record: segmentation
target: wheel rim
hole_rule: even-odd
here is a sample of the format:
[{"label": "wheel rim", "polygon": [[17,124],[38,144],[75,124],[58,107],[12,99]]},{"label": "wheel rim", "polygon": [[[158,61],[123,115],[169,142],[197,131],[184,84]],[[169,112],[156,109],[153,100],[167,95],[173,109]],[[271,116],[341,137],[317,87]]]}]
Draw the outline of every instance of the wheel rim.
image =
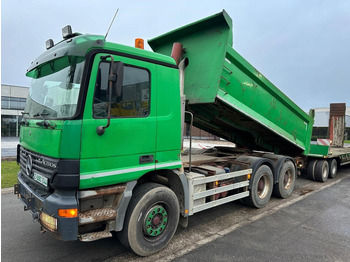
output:
[{"label": "wheel rim", "polygon": [[334,162],[332,161],[331,171],[332,175],[336,174],[337,170],[337,166],[336,162]]},{"label": "wheel rim", "polygon": [[323,178],[327,178],[328,176],[328,172],[327,174],[328,170],[328,169],[325,165],[322,169],[322,176]]},{"label": "wheel rim", "polygon": [[284,182],[284,188],[285,190],[289,190],[292,184],[292,172],[291,170],[287,170],[284,175],[283,184]]},{"label": "wheel rim", "polygon": [[147,213],[145,217],[144,226],[144,232],[146,236],[150,237],[154,237],[158,236],[163,233],[167,225],[168,219],[168,214],[165,208],[161,205],[156,205],[152,207],[151,207]]},{"label": "wheel rim", "polygon": [[264,199],[268,194],[268,193],[270,190],[270,186],[269,179],[267,175],[263,175],[259,180],[258,184],[257,193],[257,194],[260,199]]}]

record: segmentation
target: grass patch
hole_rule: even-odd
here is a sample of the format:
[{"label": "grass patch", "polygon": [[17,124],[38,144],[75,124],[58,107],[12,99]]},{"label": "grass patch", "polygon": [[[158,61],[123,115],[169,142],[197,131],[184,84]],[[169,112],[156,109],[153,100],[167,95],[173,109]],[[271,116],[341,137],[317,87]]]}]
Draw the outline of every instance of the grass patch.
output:
[{"label": "grass patch", "polygon": [[17,183],[17,173],[18,173],[20,169],[19,165],[17,165],[16,161],[1,161],[1,188],[6,188],[13,187],[13,185]]},{"label": "grass patch", "polygon": [[350,143],[350,140],[345,140],[344,143]]}]

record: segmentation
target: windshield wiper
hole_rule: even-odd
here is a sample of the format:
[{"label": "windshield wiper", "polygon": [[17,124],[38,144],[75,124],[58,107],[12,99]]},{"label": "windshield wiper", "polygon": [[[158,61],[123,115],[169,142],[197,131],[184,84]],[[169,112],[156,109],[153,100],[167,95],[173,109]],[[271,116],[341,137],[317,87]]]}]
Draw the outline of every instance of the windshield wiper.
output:
[{"label": "windshield wiper", "polygon": [[29,123],[24,116],[25,115],[29,115],[29,112],[21,112],[21,113],[23,117],[23,119],[19,122],[21,126],[22,125],[29,126]]},{"label": "windshield wiper", "polygon": [[47,113],[38,113],[32,116],[35,117],[39,116],[44,120],[40,122],[35,123],[38,124],[36,125],[47,127],[45,128],[49,127],[53,129],[56,127],[56,124],[52,123],[54,124],[48,122],[43,116],[46,115],[50,115]]}]

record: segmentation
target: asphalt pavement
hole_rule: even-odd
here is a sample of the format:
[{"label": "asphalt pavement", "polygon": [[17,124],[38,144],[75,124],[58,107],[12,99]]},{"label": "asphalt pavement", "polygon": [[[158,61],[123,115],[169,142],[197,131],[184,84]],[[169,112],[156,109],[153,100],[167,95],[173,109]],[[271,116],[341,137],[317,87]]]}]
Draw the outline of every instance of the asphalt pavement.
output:
[{"label": "asphalt pavement", "polygon": [[350,173],[347,178],[335,185],[318,192],[286,208],[284,208],[269,216],[250,224],[219,238],[215,241],[207,244],[173,260],[178,262],[211,261],[308,261],[350,261]]},{"label": "asphalt pavement", "polygon": [[[179,228],[177,232],[167,248],[155,255],[145,258],[138,257],[121,246],[116,238],[110,238],[88,243],[79,241],[67,242],[56,240],[47,233],[43,235],[39,234],[40,228],[38,223],[33,223],[29,212],[23,212],[23,206],[14,194],[1,194],[1,261],[59,261],[63,260],[76,261],[170,261],[306,261],[350,261],[350,167],[345,167],[340,169],[337,177],[324,183],[313,182],[303,177],[297,179],[296,187],[291,197],[283,200],[272,198],[268,206],[262,209],[254,209],[242,206],[238,201],[198,213],[189,219],[189,227],[185,229]],[[18,139],[2,139],[2,156],[4,149],[15,150],[14,145],[18,144]]]},{"label": "asphalt pavement", "polygon": [[339,169],[338,176],[334,179],[330,179],[325,183],[318,183],[302,177],[297,179],[296,188],[290,198],[284,200],[272,198],[268,206],[262,209],[256,209],[243,206],[238,201],[207,210],[190,217],[188,228],[184,229],[179,227],[168,247],[153,256],[142,258],[123,248],[116,238],[108,238],[93,242],[65,242],[54,239],[49,233],[40,234],[40,227],[37,222],[33,223],[30,212],[23,212],[23,205],[14,194],[1,194],[1,261],[60,261],[64,260],[75,261],[140,261],[144,262],[153,261],[263,261],[350,261],[350,167]]}]

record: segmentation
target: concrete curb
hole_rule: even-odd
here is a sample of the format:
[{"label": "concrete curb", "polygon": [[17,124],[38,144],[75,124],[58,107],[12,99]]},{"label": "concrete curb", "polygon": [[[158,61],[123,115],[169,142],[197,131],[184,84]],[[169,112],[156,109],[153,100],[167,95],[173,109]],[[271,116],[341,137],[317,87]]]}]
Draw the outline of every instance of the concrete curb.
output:
[{"label": "concrete curb", "polygon": [[14,190],[13,187],[11,188],[7,188],[1,189],[1,194],[13,194]]}]

